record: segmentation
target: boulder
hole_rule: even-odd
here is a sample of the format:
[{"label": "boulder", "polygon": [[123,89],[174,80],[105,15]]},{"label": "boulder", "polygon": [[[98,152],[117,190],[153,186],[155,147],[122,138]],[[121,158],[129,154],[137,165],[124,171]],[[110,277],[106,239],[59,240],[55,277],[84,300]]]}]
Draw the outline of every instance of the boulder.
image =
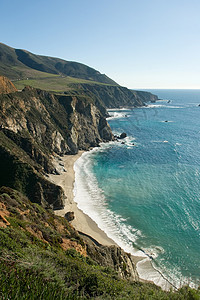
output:
[{"label": "boulder", "polygon": [[69,223],[70,222],[73,221],[75,217],[74,214],[75,213],[70,211],[66,213],[65,216],[65,217]]},{"label": "boulder", "polygon": [[123,139],[128,136],[127,135],[124,131],[122,134],[121,132],[121,135],[117,138],[119,139]]}]

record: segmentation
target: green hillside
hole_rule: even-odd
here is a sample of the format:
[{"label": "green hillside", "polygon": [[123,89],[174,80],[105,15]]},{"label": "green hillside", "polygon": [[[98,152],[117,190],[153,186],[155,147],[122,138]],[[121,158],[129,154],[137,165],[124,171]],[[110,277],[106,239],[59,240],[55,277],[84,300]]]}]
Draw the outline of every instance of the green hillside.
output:
[{"label": "green hillside", "polygon": [[47,299],[51,300],[58,299],[62,300],[73,299],[138,299],[158,299],[175,299],[187,300],[192,299],[199,299],[200,295],[198,291],[193,290],[187,287],[182,289],[177,292],[165,292],[151,283],[131,282],[127,280],[120,279],[114,269],[99,265],[87,255],[87,246],[83,240],[64,218],[55,216],[52,210],[46,210],[39,205],[31,203],[24,195],[12,189],[5,187],[0,187],[0,194],[0,299],[30,300]]},{"label": "green hillside", "polygon": [[[12,48],[4,44],[0,43],[0,74],[6,76],[11,80],[18,79],[35,78],[39,78],[44,77],[46,73],[63,76],[68,76],[85,80],[94,81],[107,84],[113,85],[117,85],[114,81],[105,75],[94,69],[81,63],[62,60],[62,59],[51,57],[32,54],[32,53],[25,50],[17,49]],[[49,74],[46,76],[49,77]]]}]

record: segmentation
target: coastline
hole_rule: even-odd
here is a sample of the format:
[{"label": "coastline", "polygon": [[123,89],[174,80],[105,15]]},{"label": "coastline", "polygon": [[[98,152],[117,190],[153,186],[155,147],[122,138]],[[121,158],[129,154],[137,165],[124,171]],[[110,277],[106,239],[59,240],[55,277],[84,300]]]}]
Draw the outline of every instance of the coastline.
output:
[{"label": "coastline", "polygon": [[[54,158],[54,164],[57,169],[62,165],[62,170],[58,175],[49,174],[49,179],[56,184],[62,187],[65,193],[66,197],[64,207],[63,209],[54,211],[56,215],[64,217],[66,213],[70,211],[74,212],[75,219],[71,223],[74,228],[79,232],[87,235],[94,239],[99,243],[103,245],[108,246],[115,245],[120,247],[113,239],[109,238],[105,232],[99,228],[96,222],[94,221],[80,209],[78,208],[77,204],[74,200],[74,188],[75,176],[74,165],[76,161],[80,158],[85,151],[80,151],[75,155],[66,155],[56,161]],[[160,272],[153,267],[151,260],[148,256],[140,256],[131,254],[134,262],[135,262],[140,281],[145,282],[152,282],[160,287],[164,290],[168,290],[171,288],[175,288]],[[64,166],[65,171],[63,171]]]},{"label": "coastline", "polygon": [[[107,236],[105,232],[101,230],[95,222],[87,215],[81,210],[77,207],[77,203],[75,203],[74,198],[74,192],[73,194],[75,178],[74,164],[79,157],[86,151],[79,151],[78,154],[72,155],[65,155],[61,160],[63,165],[66,172],[62,172],[58,175],[49,174],[49,179],[57,185],[61,186],[64,191],[66,196],[64,208],[60,210],[56,210],[55,213],[56,215],[64,217],[65,213],[69,211],[74,212],[75,217],[71,224],[77,231],[82,232],[92,237],[96,240],[101,244],[108,246],[113,245],[118,245],[114,241]],[[59,167],[59,163],[54,159],[55,168]]]}]

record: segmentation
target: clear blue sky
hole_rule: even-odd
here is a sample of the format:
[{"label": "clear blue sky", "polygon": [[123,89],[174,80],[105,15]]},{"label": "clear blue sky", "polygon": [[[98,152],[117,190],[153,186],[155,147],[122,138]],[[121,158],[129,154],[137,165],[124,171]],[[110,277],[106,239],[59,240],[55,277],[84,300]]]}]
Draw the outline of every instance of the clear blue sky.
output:
[{"label": "clear blue sky", "polygon": [[37,54],[52,56],[83,63],[88,65],[106,74],[120,84],[132,88],[200,88],[200,0],[95,0],[29,0],[1,0],[0,7],[1,12],[0,25],[0,32],[1,42],[15,48],[25,49]]}]

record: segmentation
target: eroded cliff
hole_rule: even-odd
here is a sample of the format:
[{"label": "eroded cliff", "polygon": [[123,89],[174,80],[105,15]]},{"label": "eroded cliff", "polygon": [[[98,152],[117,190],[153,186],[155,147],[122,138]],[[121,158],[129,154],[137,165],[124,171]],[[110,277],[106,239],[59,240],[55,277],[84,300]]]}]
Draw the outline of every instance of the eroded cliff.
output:
[{"label": "eroded cliff", "polygon": [[5,94],[15,92],[18,90],[16,88],[10,80],[7,80],[9,79],[3,76],[0,76],[0,94]]},{"label": "eroded cliff", "polygon": [[104,116],[91,100],[84,97],[76,96],[67,96],[51,94],[45,91],[35,89],[28,87],[21,92],[0,95],[0,156],[1,170],[5,170],[0,177],[0,184],[9,186],[17,189],[29,197],[33,201],[45,205],[49,204],[56,208],[62,208],[64,200],[64,194],[61,188],[48,181],[45,174],[56,172],[51,160],[55,155],[74,154],[80,150],[87,150],[91,147],[98,146],[100,142],[111,141],[113,137],[111,130]]}]

